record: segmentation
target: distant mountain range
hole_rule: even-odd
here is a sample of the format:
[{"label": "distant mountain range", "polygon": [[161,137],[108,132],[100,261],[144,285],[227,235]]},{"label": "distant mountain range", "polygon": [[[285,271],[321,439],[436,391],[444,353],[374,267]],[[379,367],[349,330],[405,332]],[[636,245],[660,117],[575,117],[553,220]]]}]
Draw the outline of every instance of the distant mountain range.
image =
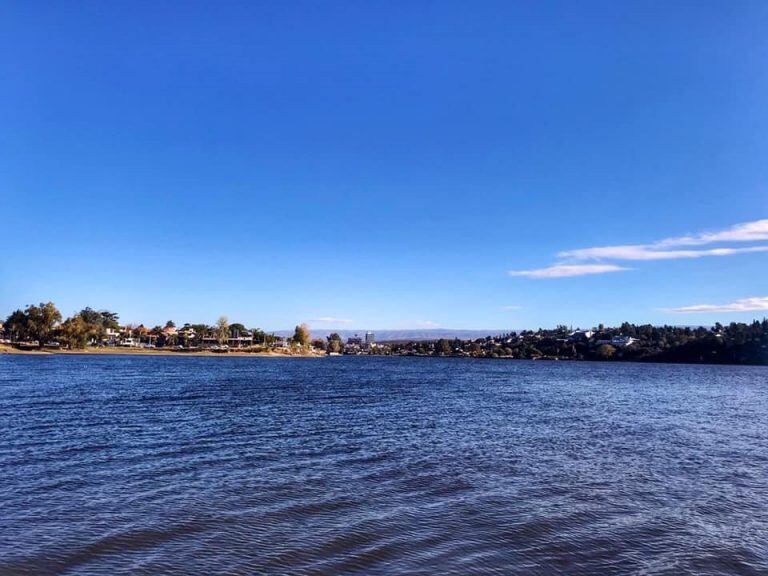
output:
[{"label": "distant mountain range", "polygon": [[[457,338],[463,340],[482,338],[521,330],[517,329],[494,329],[472,330],[446,329],[435,328],[433,329],[374,330],[370,331],[374,333],[376,342],[406,341],[418,341],[443,339],[453,339]],[[350,337],[358,336],[364,338],[367,330],[329,329],[312,329],[312,338],[326,338],[332,333],[337,333],[345,340]],[[272,332],[279,336],[288,337],[293,335],[294,330],[279,330]]]},{"label": "distant mountain range", "polygon": [[[426,341],[442,339],[450,339],[471,340],[515,332],[517,333],[530,329],[517,328],[468,330],[435,328],[431,329],[374,330],[370,330],[374,333],[376,342],[420,341]],[[332,333],[338,333],[345,342],[350,337],[358,336],[364,338],[367,330],[333,329],[311,329],[312,338],[326,338]],[[295,330],[279,330],[266,332],[284,337],[293,336]],[[676,325],[680,328],[696,328],[701,325]],[[709,329],[710,326],[703,326]]]}]

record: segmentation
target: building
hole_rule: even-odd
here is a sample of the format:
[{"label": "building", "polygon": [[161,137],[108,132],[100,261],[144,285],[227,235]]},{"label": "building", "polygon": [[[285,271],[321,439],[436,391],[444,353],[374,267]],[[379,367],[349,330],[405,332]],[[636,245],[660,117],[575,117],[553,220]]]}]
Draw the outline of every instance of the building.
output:
[{"label": "building", "polygon": [[244,347],[250,347],[253,343],[253,337],[251,333],[246,331],[242,332],[235,331],[228,340],[228,346],[237,348]]},{"label": "building", "polygon": [[289,343],[285,338],[279,337],[275,337],[271,345],[274,348],[285,349],[290,348],[290,344]]},{"label": "building", "polygon": [[363,339],[356,334],[354,337],[349,337],[345,346],[344,347],[344,354],[350,355],[351,354],[361,354],[363,349]]},{"label": "building", "polygon": [[179,337],[184,341],[189,342],[195,340],[197,334],[194,328],[190,326],[183,326],[178,332]]},{"label": "building", "polygon": [[610,345],[618,348],[622,348],[631,345],[638,340],[629,336],[617,335],[610,338],[604,338],[600,339],[595,342],[596,345]]},{"label": "building", "polygon": [[591,330],[576,330],[569,335],[568,340],[572,342],[582,342],[590,340],[595,333]]},{"label": "building", "polygon": [[167,325],[162,329],[162,333],[166,338],[170,338],[177,335],[178,331],[176,327],[172,325]]},{"label": "building", "polygon": [[614,336],[611,340],[611,345],[617,347],[625,347],[630,345],[637,340],[629,336]]},{"label": "building", "polygon": [[120,342],[123,330],[118,327],[117,329],[111,328],[109,327],[105,329],[104,335],[102,339],[102,343],[113,346]]},{"label": "building", "polygon": [[[243,334],[237,333],[237,335],[230,334],[224,345],[231,348],[239,348],[252,346],[253,338],[250,334]],[[218,348],[220,347],[219,337],[216,335],[207,335],[202,337],[203,347]]]},{"label": "building", "polygon": [[365,343],[367,346],[371,346],[375,344],[375,335],[373,332],[369,331],[365,333]]}]

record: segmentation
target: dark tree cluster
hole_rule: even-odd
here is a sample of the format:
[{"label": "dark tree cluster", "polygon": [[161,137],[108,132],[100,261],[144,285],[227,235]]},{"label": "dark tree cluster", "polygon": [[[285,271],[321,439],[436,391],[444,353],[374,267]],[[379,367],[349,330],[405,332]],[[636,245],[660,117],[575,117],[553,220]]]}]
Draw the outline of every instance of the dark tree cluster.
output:
[{"label": "dark tree cluster", "polygon": [[458,356],[484,358],[539,359],[613,361],[636,361],[727,364],[768,364],[768,319],[748,323],[715,324],[711,327],[690,327],[623,324],[614,328],[599,327],[588,331],[570,330],[563,326],[549,330],[525,331],[471,340],[446,340],[392,343],[377,349],[379,353],[406,355]]}]

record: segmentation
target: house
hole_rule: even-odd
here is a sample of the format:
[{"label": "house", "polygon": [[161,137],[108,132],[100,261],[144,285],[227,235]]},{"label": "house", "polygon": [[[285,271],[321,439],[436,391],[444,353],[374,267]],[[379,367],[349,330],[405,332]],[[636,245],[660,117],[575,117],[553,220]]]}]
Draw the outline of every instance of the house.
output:
[{"label": "house", "polygon": [[592,338],[595,333],[591,330],[577,330],[569,334],[568,341],[573,342],[583,342],[588,341]]},{"label": "house", "polygon": [[214,335],[209,334],[204,336],[201,338],[203,347],[207,347],[211,348],[215,347],[219,347],[219,338]]},{"label": "house", "polygon": [[228,346],[238,348],[250,346],[253,344],[253,337],[251,333],[247,331],[240,332],[236,331],[228,339]]},{"label": "house", "polygon": [[595,345],[610,345],[618,348],[622,348],[631,345],[638,340],[629,336],[620,335],[616,335],[610,338],[602,338],[596,341]]},{"label": "house", "polygon": [[157,336],[148,328],[142,324],[133,330],[133,337],[138,336],[138,341],[140,346],[147,347],[154,347],[157,339]]},{"label": "house", "polygon": [[[233,330],[224,343],[227,347],[238,348],[247,347],[253,345],[253,337],[251,332],[247,331],[241,331]],[[214,334],[206,334],[201,338],[204,347],[217,347],[221,344],[218,335]],[[191,333],[195,333],[193,329]]]},{"label": "house", "polygon": [[117,344],[120,341],[123,330],[118,327],[117,329],[111,328],[106,328],[103,335],[102,339],[102,343],[113,346]]},{"label": "house", "polygon": [[178,335],[182,340],[187,341],[191,341],[195,339],[197,335],[195,329],[190,326],[185,326],[178,331]]}]

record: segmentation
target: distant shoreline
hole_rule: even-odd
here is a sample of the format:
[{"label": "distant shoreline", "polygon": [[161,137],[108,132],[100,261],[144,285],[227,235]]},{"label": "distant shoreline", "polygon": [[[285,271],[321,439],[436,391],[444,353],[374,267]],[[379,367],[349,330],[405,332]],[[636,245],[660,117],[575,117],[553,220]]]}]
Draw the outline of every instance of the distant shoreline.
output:
[{"label": "distant shoreline", "polygon": [[[0,344],[0,358],[4,355],[39,356],[127,356],[160,357],[190,357],[202,358],[215,357],[304,359],[311,358],[317,359],[332,357],[324,353],[297,353],[270,351],[251,352],[245,351],[214,352],[209,350],[189,351],[181,351],[165,349],[107,348],[61,350],[51,349],[31,349],[25,350],[6,345]],[[491,360],[512,362],[516,361],[548,363],[567,363],[636,364],[721,366],[746,366],[765,367],[765,364],[717,362],[694,362],[647,360],[638,359],[628,360],[594,360],[546,357],[527,359],[504,357],[493,358],[487,357],[465,357],[454,355],[437,356],[430,354],[414,354],[410,355],[338,355],[338,357],[357,356],[384,358],[430,358],[453,359]]]},{"label": "distant shoreline", "polygon": [[216,352],[207,350],[187,351],[182,351],[167,349],[119,348],[67,349],[21,349],[6,345],[0,345],[0,354],[44,356],[55,355],[119,355],[152,356],[197,357],[255,357],[278,358],[316,358],[325,357],[325,353],[298,353],[270,351],[251,352],[243,350],[232,350],[225,352]]}]

